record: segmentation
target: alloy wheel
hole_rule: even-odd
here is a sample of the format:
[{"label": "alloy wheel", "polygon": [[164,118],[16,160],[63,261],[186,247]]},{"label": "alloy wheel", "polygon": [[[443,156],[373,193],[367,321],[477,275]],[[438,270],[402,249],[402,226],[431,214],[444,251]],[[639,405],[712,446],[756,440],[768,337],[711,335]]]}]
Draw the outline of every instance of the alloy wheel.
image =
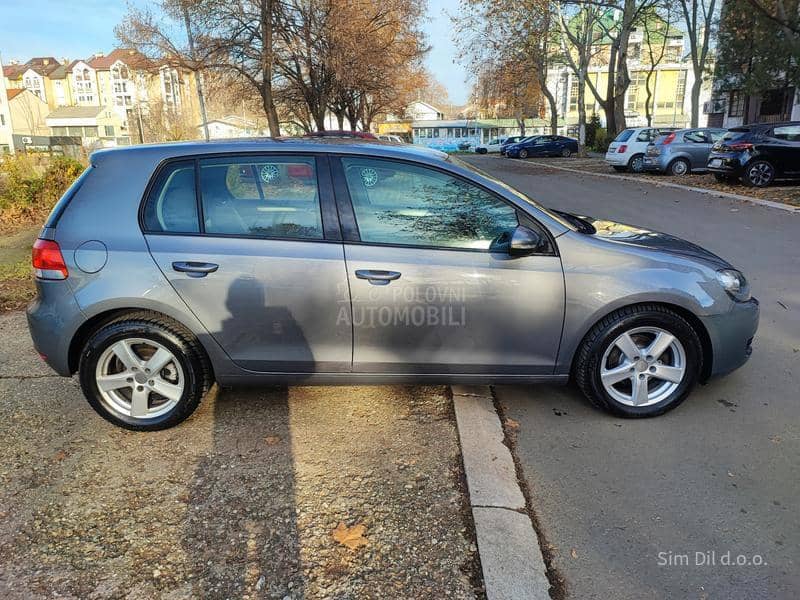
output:
[{"label": "alloy wheel", "polygon": [[565,158],[569,158],[571,155],[571,150],[568,148],[563,148],[561,154],[561,156]]},{"label": "alloy wheel", "polygon": [[754,186],[759,187],[763,187],[769,184],[773,177],[774,172],[772,167],[769,163],[763,162],[757,162],[748,168],[747,175],[749,182]]},{"label": "alloy wheel", "polygon": [[640,173],[643,169],[643,157],[639,155],[632,158],[629,165],[630,170],[635,173]]},{"label": "alloy wheel", "polygon": [[101,400],[108,410],[122,416],[139,419],[151,419],[169,412],[180,400],[184,392],[185,380],[183,369],[174,354],[163,345],[152,340],[141,338],[126,338],[111,344],[101,355],[97,363],[95,379]]},{"label": "alloy wheel", "polygon": [[681,176],[687,174],[689,169],[686,161],[679,159],[672,163],[670,170],[672,175]]},{"label": "alloy wheel", "polygon": [[610,396],[622,404],[637,407],[647,406],[659,403],[671,396],[683,381],[687,371],[686,352],[677,337],[664,329],[657,327],[648,326],[630,329],[618,336],[605,352],[600,363],[600,376],[603,387]]},{"label": "alloy wheel", "polygon": [[519,151],[519,158],[524,159],[528,158],[528,154],[527,150],[523,149]]}]

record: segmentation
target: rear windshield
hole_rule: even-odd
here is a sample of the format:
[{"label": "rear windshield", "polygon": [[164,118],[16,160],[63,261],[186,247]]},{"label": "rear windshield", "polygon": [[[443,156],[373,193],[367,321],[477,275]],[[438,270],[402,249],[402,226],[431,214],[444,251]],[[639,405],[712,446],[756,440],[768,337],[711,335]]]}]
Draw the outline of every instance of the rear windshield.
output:
[{"label": "rear windshield", "polygon": [[66,207],[74,196],[78,191],[94,167],[90,165],[83,172],[72,184],[56,203],[49,215],[44,225],[45,228],[51,228],[55,227]]},{"label": "rear windshield", "polygon": [[731,129],[723,136],[722,141],[730,141],[740,139],[746,136],[750,133],[750,129]]},{"label": "rear windshield", "polygon": [[632,135],[634,131],[633,129],[626,129],[621,132],[618,135],[614,140],[616,142],[624,142],[628,140]]}]

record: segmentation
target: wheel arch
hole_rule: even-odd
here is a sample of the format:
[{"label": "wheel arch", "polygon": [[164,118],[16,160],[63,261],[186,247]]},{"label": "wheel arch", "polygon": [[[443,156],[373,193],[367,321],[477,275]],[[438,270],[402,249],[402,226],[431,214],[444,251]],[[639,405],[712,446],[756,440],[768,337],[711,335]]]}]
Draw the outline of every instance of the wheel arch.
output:
[{"label": "wheel arch", "polygon": [[700,383],[707,381],[711,374],[713,363],[713,348],[710,336],[702,320],[690,310],[683,306],[669,302],[659,301],[641,301],[614,307],[593,320],[583,333],[579,343],[575,345],[569,363],[571,376],[574,371],[576,362],[580,349],[587,337],[596,325],[613,313],[624,309],[639,306],[659,306],[675,312],[690,324],[697,334],[701,343],[703,360],[699,379]]},{"label": "wheel arch", "polygon": [[144,309],[140,307],[122,307],[105,310],[93,315],[80,326],[73,335],[68,350],[68,363],[70,374],[74,374],[78,369],[81,353],[86,343],[93,334],[106,325],[127,315],[146,313],[168,321],[185,330],[196,339],[206,356],[207,362],[212,370],[212,380],[214,376],[214,363],[202,337],[197,335],[189,326],[172,316],[160,311],[151,309]]}]

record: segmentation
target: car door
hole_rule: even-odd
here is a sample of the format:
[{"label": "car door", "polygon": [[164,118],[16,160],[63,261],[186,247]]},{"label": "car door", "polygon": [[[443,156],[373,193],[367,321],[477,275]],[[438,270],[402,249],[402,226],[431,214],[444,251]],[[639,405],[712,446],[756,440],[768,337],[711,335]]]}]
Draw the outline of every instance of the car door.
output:
[{"label": "car door", "polygon": [[700,130],[693,130],[684,132],[682,148],[686,151],[689,156],[691,165],[691,169],[701,169],[706,167],[708,157],[711,147],[711,139],[707,132]]},{"label": "car door", "polygon": [[344,156],[334,167],[337,198],[345,241],[345,259],[351,295],[354,339],[353,372],[441,374],[511,374],[544,375],[553,373],[564,310],[564,285],[561,265],[553,241],[539,254],[515,258],[488,249],[492,239],[524,222],[535,228],[541,227],[511,204],[474,183],[437,168],[404,161]]},{"label": "car door", "polygon": [[792,176],[800,175],[800,123],[776,126],[770,134],[771,140],[769,151],[772,156],[780,173]]},{"label": "car door", "polygon": [[142,222],[151,254],[177,293],[236,364],[251,371],[301,373],[350,371],[353,334],[349,322],[350,304],[343,252],[326,157],[261,154],[211,157],[169,163],[158,173],[143,211]]}]

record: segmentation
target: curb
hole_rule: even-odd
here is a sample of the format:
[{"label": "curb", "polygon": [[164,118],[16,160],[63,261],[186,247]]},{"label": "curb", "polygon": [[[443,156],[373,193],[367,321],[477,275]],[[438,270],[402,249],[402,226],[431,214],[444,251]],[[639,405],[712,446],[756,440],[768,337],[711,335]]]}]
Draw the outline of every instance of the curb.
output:
[{"label": "curb", "polygon": [[550,600],[550,583],[546,575],[546,566],[531,519],[526,510],[524,495],[517,480],[516,470],[510,451],[504,443],[504,432],[495,408],[491,391],[488,386],[473,386],[453,385],[451,387],[468,488],[485,588],[488,600]]},{"label": "curb", "polygon": [[668,187],[747,202],[757,205],[785,211],[795,214],[800,214],[800,208],[773,201],[755,198],[748,196],[715,190],[690,186],[669,182],[657,181],[645,178],[607,173],[598,173],[567,167],[558,166],[541,162],[524,160],[522,163],[592,176],[629,181],[662,187]]}]

